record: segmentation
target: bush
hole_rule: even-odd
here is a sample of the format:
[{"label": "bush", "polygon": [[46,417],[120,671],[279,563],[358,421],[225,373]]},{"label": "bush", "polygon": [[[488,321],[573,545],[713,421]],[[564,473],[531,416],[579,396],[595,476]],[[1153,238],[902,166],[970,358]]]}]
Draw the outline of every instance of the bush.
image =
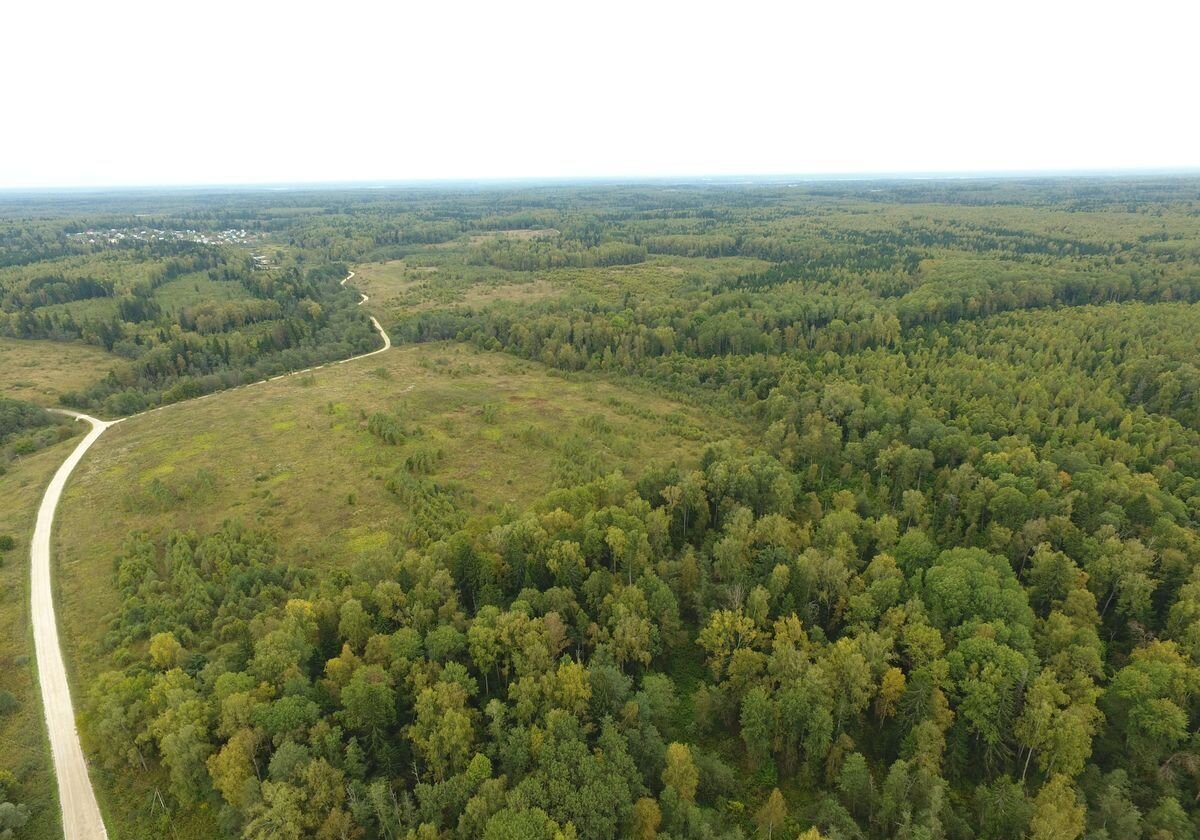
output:
[{"label": "bush", "polygon": [[368,422],[368,431],[385,443],[392,445],[397,445],[403,443],[406,437],[406,433],[399,419],[394,416],[380,412],[373,415]]},{"label": "bush", "polygon": [[18,783],[16,776],[9,770],[0,769],[0,801],[8,800],[15,789]]},{"label": "bush", "polygon": [[406,456],[404,463],[405,469],[414,474],[429,474],[433,472],[435,467],[444,458],[444,450],[428,445],[419,445],[410,451]]}]

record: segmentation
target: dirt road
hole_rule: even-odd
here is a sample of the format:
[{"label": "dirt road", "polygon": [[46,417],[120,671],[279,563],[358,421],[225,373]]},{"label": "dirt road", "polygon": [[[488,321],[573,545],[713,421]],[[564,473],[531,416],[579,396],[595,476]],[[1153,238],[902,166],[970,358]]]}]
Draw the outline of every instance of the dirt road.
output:
[{"label": "dirt road", "polygon": [[50,548],[54,513],[68,477],[88,449],[112,423],[73,412],[63,412],[93,425],[90,431],[56,472],[39,507],[31,550],[31,614],[40,689],[59,793],[64,833],[67,840],[97,840],[107,836],[91,784],[76,729],[71,697],[58,637],[50,572]]}]

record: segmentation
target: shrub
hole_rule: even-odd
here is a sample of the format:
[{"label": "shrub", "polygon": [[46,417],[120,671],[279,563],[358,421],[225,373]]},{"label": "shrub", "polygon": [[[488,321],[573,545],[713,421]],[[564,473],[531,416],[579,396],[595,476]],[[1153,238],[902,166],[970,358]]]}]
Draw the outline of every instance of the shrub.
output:
[{"label": "shrub", "polygon": [[402,425],[394,415],[378,412],[373,414],[368,422],[368,431],[385,443],[392,445],[397,445],[404,442],[406,435]]}]

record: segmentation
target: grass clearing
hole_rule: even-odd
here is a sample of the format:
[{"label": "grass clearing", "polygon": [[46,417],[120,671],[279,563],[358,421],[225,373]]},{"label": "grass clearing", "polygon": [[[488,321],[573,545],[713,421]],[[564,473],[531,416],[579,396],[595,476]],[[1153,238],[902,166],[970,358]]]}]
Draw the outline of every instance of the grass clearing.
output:
[{"label": "grass clearing", "polygon": [[119,317],[120,300],[116,297],[99,297],[88,299],[52,304],[34,310],[40,315],[53,316],[63,316],[68,315],[78,323],[110,321]]},{"label": "grass clearing", "polygon": [[125,364],[124,360],[99,348],[86,344],[23,339],[0,338],[0,394],[45,406],[57,406],[62,393],[82,388],[105,376],[113,367]]},{"label": "grass clearing", "polygon": [[485,233],[471,235],[466,239],[469,245],[478,245],[490,240],[501,239],[511,239],[519,241],[526,241],[547,238],[552,238],[560,236],[560,231],[554,228],[543,228],[527,229],[516,229],[492,231]]},{"label": "grass clearing", "polygon": [[450,306],[463,306],[479,309],[498,304],[529,304],[577,294],[615,305],[632,295],[665,304],[683,294],[692,294],[712,283],[763,270],[770,264],[760,260],[736,257],[706,259],[675,256],[652,256],[643,263],[619,266],[580,268],[557,268],[528,272],[507,270],[493,266],[470,264],[462,252],[443,246],[430,246],[404,259],[364,264],[355,268],[354,285],[370,297],[372,308],[384,318]]},{"label": "grass clearing", "polygon": [[253,298],[246,288],[237,280],[211,280],[205,272],[197,272],[176,278],[155,289],[154,298],[165,310],[174,314],[187,307],[205,303],[249,299]]},{"label": "grass clearing", "polygon": [[559,290],[552,282],[521,272],[513,272],[493,267],[466,264],[450,253],[431,250],[407,259],[364,264],[355,268],[354,287],[369,295],[373,310],[385,313],[426,310],[451,305],[479,307],[498,301],[533,301],[559,295]]}]

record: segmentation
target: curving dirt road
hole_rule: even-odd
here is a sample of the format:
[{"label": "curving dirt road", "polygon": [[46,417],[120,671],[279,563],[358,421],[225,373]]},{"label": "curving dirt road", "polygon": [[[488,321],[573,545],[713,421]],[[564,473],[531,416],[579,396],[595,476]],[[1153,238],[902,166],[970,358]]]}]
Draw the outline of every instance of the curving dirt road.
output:
[{"label": "curving dirt road", "polygon": [[[67,480],[86,452],[107,428],[128,418],[106,421],[72,411],[53,409],[57,412],[91,423],[92,428],[55,473],[40,504],[31,549],[31,614],[40,688],[58,788],[65,840],[106,840],[107,834],[88,775],[86,762],[80,745],[57,628],[51,579],[50,549],[54,515]],[[372,356],[390,349],[390,338],[375,318],[370,321],[385,343],[380,349],[339,361],[275,377],[271,380]],[[351,271],[342,285],[355,275]],[[363,294],[359,306],[369,299]]]},{"label": "curving dirt road", "polygon": [[50,573],[50,546],[54,513],[67,479],[88,449],[112,423],[74,412],[61,411],[93,425],[91,430],[55,473],[39,507],[31,550],[31,616],[40,689],[58,787],[64,833],[67,840],[97,840],[107,836],[91,784],[76,729],[69,688],[58,638]]}]

